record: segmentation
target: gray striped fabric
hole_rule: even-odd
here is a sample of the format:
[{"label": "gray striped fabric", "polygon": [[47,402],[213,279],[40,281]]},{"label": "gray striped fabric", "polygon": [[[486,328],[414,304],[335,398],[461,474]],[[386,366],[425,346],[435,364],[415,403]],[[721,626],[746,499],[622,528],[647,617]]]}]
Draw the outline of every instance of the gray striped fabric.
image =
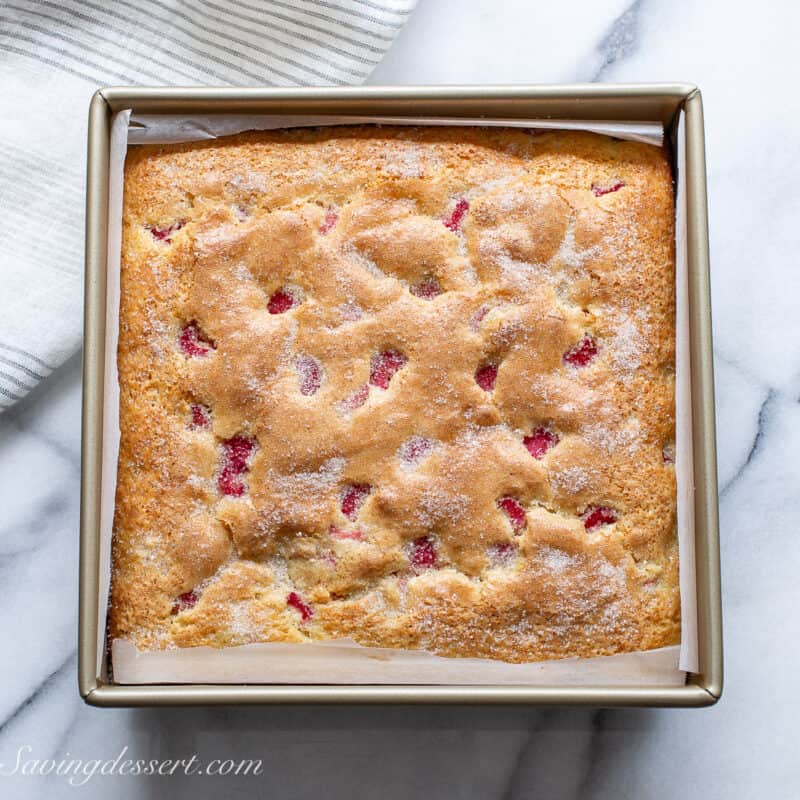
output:
[{"label": "gray striped fabric", "polygon": [[144,0],[132,3],[97,0],[0,0],[0,347],[0,411],[20,399],[80,347],[82,315],[83,210],[86,118],[90,96],[98,86],[117,84],[176,85],[334,85],[361,83],[383,56],[416,4],[416,0]]}]

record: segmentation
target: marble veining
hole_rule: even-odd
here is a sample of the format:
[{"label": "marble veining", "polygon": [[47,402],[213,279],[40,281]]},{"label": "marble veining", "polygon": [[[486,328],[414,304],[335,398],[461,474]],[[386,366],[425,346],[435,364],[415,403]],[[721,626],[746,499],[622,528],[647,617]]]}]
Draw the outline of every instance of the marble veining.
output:
[{"label": "marble veining", "polygon": [[[698,83],[704,93],[708,144],[726,650],[726,689],[721,703],[709,710],[482,709],[478,708],[286,708],[102,710],[84,707],[77,694],[75,656],[81,364],[75,356],[0,420],[0,608],[5,646],[0,666],[0,790],[5,797],[233,797],[304,798],[323,791],[328,798],[371,797],[482,798],[735,798],[800,796],[794,729],[798,704],[796,673],[800,507],[796,501],[800,482],[800,272],[797,268],[800,154],[796,130],[800,109],[794,78],[798,7],[787,0],[739,8],[718,0],[563,1],[557,4],[510,0],[502,4],[421,0],[418,9],[370,80],[374,83],[463,83],[686,80]],[[114,759],[124,747],[129,758],[261,758],[264,772],[257,777],[95,776],[80,787],[70,787],[65,778],[10,775],[22,746],[28,758]],[[77,78],[63,77],[63,91],[72,94],[81,126],[92,87]]]},{"label": "marble veining", "polygon": [[644,0],[637,0],[629,6],[615,19],[607,33],[595,50],[595,54],[599,63],[588,79],[593,82],[605,80],[604,75],[613,65],[629,56],[635,49],[637,42],[638,22],[640,10]]}]

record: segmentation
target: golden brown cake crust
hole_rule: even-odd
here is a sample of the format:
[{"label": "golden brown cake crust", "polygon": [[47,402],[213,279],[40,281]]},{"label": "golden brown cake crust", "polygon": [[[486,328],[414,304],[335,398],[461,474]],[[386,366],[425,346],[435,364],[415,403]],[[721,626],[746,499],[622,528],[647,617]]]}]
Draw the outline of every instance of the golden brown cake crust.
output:
[{"label": "golden brown cake crust", "polygon": [[674,437],[674,245],[672,180],[667,156],[655,147],[583,133],[363,126],[247,134],[206,143],[130,149],[125,174],[119,353],[121,437],[116,501],[110,632],[143,648],[351,638],[365,645],[425,649],[447,656],[478,656],[518,662],[639,650],[677,643],[680,635],[675,476],[669,453]]}]

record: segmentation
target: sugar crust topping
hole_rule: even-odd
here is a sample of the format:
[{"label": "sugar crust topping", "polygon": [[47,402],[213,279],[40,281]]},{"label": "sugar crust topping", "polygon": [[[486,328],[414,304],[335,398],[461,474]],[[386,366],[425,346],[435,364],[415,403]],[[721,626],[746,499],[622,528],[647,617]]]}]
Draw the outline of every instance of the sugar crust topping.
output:
[{"label": "sugar crust topping", "polygon": [[517,662],[645,649],[679,641],[674,458],[674,275],[672,183],[667,156],[657,148],[587,134],[474,129],[375,128],[363,127],[247,134],[210,143],[133,149],[126,166],[119,352],[121,437],[113,558],[111,635],[156,648],[351,637],[366,645],[427,649],[446,656],[479,656]]}]

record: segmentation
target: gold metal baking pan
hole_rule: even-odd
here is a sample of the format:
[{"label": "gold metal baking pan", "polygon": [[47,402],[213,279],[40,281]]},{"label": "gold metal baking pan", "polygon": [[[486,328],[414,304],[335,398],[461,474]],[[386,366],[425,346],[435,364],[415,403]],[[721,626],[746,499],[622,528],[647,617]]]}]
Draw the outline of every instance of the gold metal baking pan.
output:
[{"label": "gold metal baking pan", "polygon": [[[722,640],[717,487],[703,111],[699,89],[689,84],[617,85],[571,85],[456,87],[368,87],[343,89],[113,88],[98,90],[91,103],[89,119],[87,188],[80,565],[79,690],[86,703],[99,706],[294,703],[562,704],[612,706],[706,706],[715,703],[722,691]],[[697,602],[700,669],[684,686],[593,686],[239,685],[115,685],[108,680],[108,655],[104,651],[98,675],[99,507],[103,401],[108,183],[110,124],[114,112],[125,109],[148,114],[262,113],[401,117],[534,118],[656,121],[663,123],[668,137],[674,139],[678,111],[685,111],[691,380],[693,423]]]}]

